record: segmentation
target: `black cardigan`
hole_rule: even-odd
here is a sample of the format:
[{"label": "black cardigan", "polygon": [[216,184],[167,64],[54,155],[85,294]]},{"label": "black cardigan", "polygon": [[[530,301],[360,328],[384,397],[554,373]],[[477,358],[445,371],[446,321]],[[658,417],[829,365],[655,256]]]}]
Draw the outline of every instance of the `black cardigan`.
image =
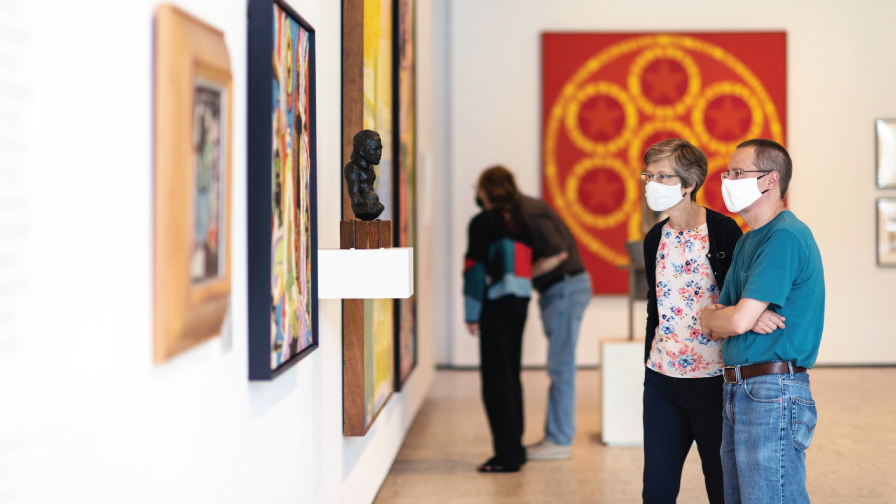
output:
[{"label": "black cardigan", "polygon": [[[706,208],[706,218],[709,242],[709,261],[720,291],[723,287],[726,275],[729,269],[736,245],[743,233],[735,221],[729,217]],[[644,241],[644,251],[646,274],[648,285],[647,299],[648,303],[648,314],[645,341],[645,364],[649,357],[652,344],[659,321],[656,293],[656,258],[662,235],[662,229],[669,219],[667,218],[653,227],[646,235]]]}]

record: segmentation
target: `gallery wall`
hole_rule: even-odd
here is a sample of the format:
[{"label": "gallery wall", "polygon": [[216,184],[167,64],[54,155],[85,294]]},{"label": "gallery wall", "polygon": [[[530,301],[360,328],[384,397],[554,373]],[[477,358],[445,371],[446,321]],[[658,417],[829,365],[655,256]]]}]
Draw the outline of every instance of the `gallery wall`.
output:
[{"label": "gallery wall", "polygon": [[[894,195],[894,191],[878,191],[874,185],[875,141],[873,125],[877,117],[896,117],[896,68],[891,64],[896,35],[889,26],[896,15],[896,4],[882,0],[848,4],[834,1],[752,2],[749,8],[705,0],[667,3],[644,0],[621,2],[582,0],[541,1],[537,0],[454,0],[440,17],[447,27],[444,65],[448,80],[449,117],[438,137],[450,145],[445,160],[451,171],[451,266],[460,267],[465,249],[467,224],[475,212],[472,186],[483,168],[499,162],[513,169],[524,193],[541,195],[541,88],[540,33],[547,31],[612,32],[787,31],[787,146],[796,164],[788,196],[788,207],[812,228],[824,259],[827,299],[824,334],[818,360],[820,364],[896,364],[896,339],[891,337],[896,320],[896,269],[875,266],[875,198]],[[595,296],[585,314],[578,352],[579,364],[597,364],[599,340],[627,334],[627,301],[621,296]],[[477,343],[463,329],[460,274],[450,276],[451,338],[437,341],[437,363],[461,366],[477,365]],[[524,344],[524,364],[543,365],[547,350],[535,301],[530,306]],[[643,334],[644,317],[638,317],[635,334]]]},{"label": "gallery wall", "polygon": [[[95,0],[35,2],[11,0],[0,3],[0,232],[0,468],[0,503],[85,502],[372,503],[433,380],[433,252],[445,243],[432,232],[444,214],[427,205],[447,205],[431,188],[441,184],[433,157],[433,80],[430,0],[418,0],[418,137],[421,165],[420,245],[416,251],[420,327],[418,365],[401,392],[394,394],[366,436],[346,439],[342,434],[342,310],[340,300],[320,301],[320,348],[270,383],[247,381],[246,151],[246,0],[179,0],[175,4],[225,32],[234,81],[233,180],[233,289],[225,333],[159,366],[152,363],[152,52],[154,0],[127,1]],[[330,0],[291,0],[289,4],[317,30],[318,236],[321,248],[338,248],[341,211],[341,2]]]}]

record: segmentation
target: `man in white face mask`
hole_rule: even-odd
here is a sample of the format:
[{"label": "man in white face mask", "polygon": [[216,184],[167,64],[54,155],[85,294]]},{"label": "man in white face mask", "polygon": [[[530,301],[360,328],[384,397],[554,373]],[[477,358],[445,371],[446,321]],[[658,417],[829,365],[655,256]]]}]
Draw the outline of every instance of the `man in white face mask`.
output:
[{"label": "man in white face mask", "polygon": [[792,164],[789,154],[782,146],[770,140],[754,139],[739,144],[723,177],[722,193],[729,211],[738,212],[752,229],[741,238],[734,255],[730,272],[717,304],[704,310],[700,319],[703,333],[716,340],[724,340],[722,354],[725,364],[723,440],[721,452],[724,478],[725,502],[729,504],[783,502],[790,504],[810,503],[805,484],[806,475],[805,456],[816,426],[817,412],[810,390],[807,370],[815,364],[823,328],[825,289],[820,252],[809,228],[784,206],[783,199],[791,178]]}]

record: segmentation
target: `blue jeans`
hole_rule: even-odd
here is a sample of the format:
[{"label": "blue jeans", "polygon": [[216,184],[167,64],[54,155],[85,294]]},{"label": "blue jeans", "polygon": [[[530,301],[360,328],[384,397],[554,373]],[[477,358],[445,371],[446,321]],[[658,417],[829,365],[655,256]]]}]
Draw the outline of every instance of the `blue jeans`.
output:
[{"label": "blue jeans", "polygon": [[571,445],[575,431],[575,387],[576,365],[575,354],[579,331],[584,312],[592,296],[591,283],[587,271],[556,283],[540,295],[539,304],[545,333],[548,339],[547,369],[551,382],[548,401],[546,427],[546,439],[554,444],[566,446]]},{"label": "blue jeans", "polygon": [[811,393],[808,373],[768,375],[750,378],[737,383],[724,383],[723,437],[721,450],[726,504],[782,503],[793,504],[810,503],[805,484],[806,477],[805,451],[811,443],[817,420],[817,412]]}]

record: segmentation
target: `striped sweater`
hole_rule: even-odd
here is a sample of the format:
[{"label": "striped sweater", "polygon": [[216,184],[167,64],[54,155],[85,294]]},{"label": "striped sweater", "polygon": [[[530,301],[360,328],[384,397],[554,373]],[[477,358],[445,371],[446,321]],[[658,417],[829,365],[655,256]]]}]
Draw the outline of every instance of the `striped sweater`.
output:
[{"label": "striped sweater", "polygon": [[528,231],[522,223],[517,206],[516,211],[509,214],[513,217],[508,219],[501,210],[495,209],[479,213],[470,221],[468,248],[465,258],[464,273],[464,302],[465,321],[469,323],[479,322],[483,302],[507,296],[530,298],[532,290],[532,254],[531,241]]}]

